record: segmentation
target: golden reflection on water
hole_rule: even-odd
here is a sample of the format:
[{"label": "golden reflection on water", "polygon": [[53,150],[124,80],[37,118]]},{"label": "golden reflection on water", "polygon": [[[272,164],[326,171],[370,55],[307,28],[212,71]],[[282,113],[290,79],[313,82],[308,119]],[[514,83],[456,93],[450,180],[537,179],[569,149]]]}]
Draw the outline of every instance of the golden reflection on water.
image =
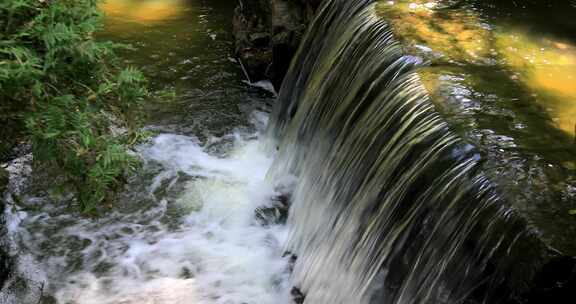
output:
[{"label": "golden reflection on water", "polygon": [[479,16],[467,10],[452,9],[448,10],[436,9],[439,2],[420,0],[402,0],[398,1],[380,1],[378,8],[379,13],[391,23],[394,31],[408,50],[420,50],[422,45],[430,50],[427,55],[436,64],[476,65],[481,64],[490,65],[510,71],[511,81],[520,81],[549,113],[559,128],[575,137],[576,129],[576,45],[550,37],[536,36],[523,29],[504,25],[497,26],[484,24]]},{"label": "golden reflection on water", "polygon": [[109,17],[117,18],[125,21],[141,23],[146,23],[157,22],[176,17],[185,10],[185,5],[184,0],[106,0],[100,4],[101,10]]},{"label": "golden reflection on water", "polygon": [[518,30],[498,35],[497,44],[504,59],[511,68],[519,72],[521,80],[538,95],[537,99],[547,101],[546,106],[550,107],[554,119],[561,129],[574,135],[576,132],[576,46],[569,43],[547,38],[538,38]]},{"label": "golden reflection on water", "polygon": [[419,0],[405,1],[388,1],[380,2],[381,11],[385,17],[392,25],[399,39],[405,42],[406,46],[420,45],[430,48],[436,52],[440,51],[449,61],[468,62],[473,62],[490,55],[490,32],[481,27],[477,16],[466,11],[453,10],[446,12],[439,12],[433,9],[438,5],[434,2]]}]

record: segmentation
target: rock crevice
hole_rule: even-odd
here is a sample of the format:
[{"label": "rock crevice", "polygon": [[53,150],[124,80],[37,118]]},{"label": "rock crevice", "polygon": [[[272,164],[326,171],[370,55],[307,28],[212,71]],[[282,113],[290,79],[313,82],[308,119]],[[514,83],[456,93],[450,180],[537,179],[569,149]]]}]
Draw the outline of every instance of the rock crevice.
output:
[{"label": "rock crevice", "polygon": [[267,79],[273,83],[274,87],[278,90],[293,58],[305,33],[306,29],[321,1],[322,0],[240,0],[235,12],[233,23],[233,31],[235,38],[235,54],[240,61],[250,81],[254,82]]}]

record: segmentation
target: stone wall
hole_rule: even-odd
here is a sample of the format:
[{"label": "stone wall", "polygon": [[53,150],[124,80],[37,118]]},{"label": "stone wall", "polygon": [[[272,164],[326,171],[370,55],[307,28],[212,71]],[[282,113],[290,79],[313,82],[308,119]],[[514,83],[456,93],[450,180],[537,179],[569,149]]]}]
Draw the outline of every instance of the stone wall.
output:
[{"label": "stone wall", "polygon": [[233,23],[233,32],[236,40],[235,51],[236,55],[241,62],[249,78],[253,82],[265,79],[271,80],[277,90],[280,86],[282,81],[288,69],[292,58],[296,52],[308,25],[321,0],[240,0],[235,12]]}]

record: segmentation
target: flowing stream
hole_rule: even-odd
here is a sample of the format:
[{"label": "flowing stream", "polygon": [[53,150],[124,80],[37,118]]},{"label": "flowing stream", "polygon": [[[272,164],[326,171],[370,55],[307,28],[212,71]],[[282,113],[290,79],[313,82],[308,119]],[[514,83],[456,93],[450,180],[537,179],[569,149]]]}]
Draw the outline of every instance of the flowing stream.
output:
[{"label": "flowing stream", "polygon": [[[564,162],[576,156],[570,133],[559,131],[564,123],[555,124],[548,134],[559,134],[549,150],[542,147],[544,134],[534,146],[502,147],[507,142],[523,142],[529,135],[496,129],[496,118],[509,122],[528,113],[531,100],[515,94],[523,108],[505,112],[494,106],[496,101],[512,105],[495,93],[485,102],[471,93],[469,103],[477,102],[483,106],[476,115],[493,114],[485,133],[498,135],[496,152],[517,153],[515,158],[486,153],[487,142],[470,140],[474,136],[463,136],[453,119],[437,110],[453,101],[445,97],[435,106],[421,74],[423,67],[439,68],[437,62],[419,54],[409,53],[399,39],[422,32],[415,43],[426,42],[430,54],[446,59],[433,42],[442,41],[431,33],[436,29],[448,37],[442,47],[452,51],[459,30],[471,27],[460,16],[473,16],[473,10],[466,10],[455,17],[450,17],[462,1],[402,1],[334,0],[323,2],[284,81],[267,130],[267,140],[279,150],[269,175],[279,178],[288,175],[296,175],[289,218],[289,250],[298,254],[293,276],[293,283],[306,294],[306,303],[329,304],[514,303],[523,297],[542,275],[546,256],[574,255],[573,242],[558,240],[562,236],[574,235],[574,225],[568,211],[576,202],[573,179],[574,173]],[[539,116],[525,123],[531,127],[539,124],[551,127],[557,121],[545,116],[545,109],[537,107]],[[540,171],[558,172],[561,182],[555,183],[550,179],[539,184]],[[485,65],[495,75],[497,58],[481,63],[475,62],[474,67]],[[566,152],[567,159],[555,162],[546,152]],[[553,224],[540,219],[554,208]],[[526,226],[527,208],[537,215],[528,218],[534,226]],[[546,160],[545,170],[540,164],[531,164],[531,159]],[[457,87],[454,95],[465,95],[467,88]],[[559,69],[574,71],[570,60]],[[480,36],[468,33],[473,47]],[[473,110],[473,106],[463,106],[460,113]],[[521,177],[525,169],[530,178]],[[480,123],[470,128],[477,132]],[[547,99],[539,98],[536,102],[545,103]],[[418,24],[418,18],[430,18]],[[574,106],[572,98],[566,102]]]},{"label": "flowing stream", "polygon": [[131,180],[110,211],[98,219],[84,218],[76,215],[67,208],[68,197],[45,191],[41,185],[43,177],[30,174],[30,156],[25,156],[10,163],[12,195],[6,199],[18,206],[7,211],[13,250],[18,253],[17,273],[8,284],[7,292],[0,295],[0,303],[117,304],[217,304],[277,304],[289,299],[289,257],[283,257],[286,233],[284,226],[257,221],[255,209],[275,205],[278,194],[264,177],[273,160],[264,152],[259,138],[268,116],[267,111],[272,94],[244,83],[240,66],[230,57],[231,41],[229,30],[233,3],[226,1],[149,0],[145,1],[109,0],[101,6],[106,15],[106,29],[98,34],[100,38],[131,44],[134,48],[120,53],[123,60],[144,70],[152,85],[153,96],[147,104],[148,120],[146,128],[156,134],[135,152],[144,160],[141,172]]},{"label": "flowing stream", "polygon": [[160,134],[139,151],[147,163],[145,167],[153,177],[148,184],[143,184],[128,192],[121,203],[125,210],[108,214],[98,220],[78,218],[65,212],[42,197],[25,197],[26,204],[42,204],[40,211],[19,213],[20,221],[17,236],[36,261],[49,282],[49,289],[57,303],[278,303],[278,299],[287,298],[288,259],[282,257],[282,246],[286,233],[282,226],[273,225],[263,226],[256,221],[254,214],[256,208],[272,204],[275,190],[263,179],[272,160],[261,151],[259,140],[237,138],[225,157],[217,157],[206,152],[194,137],[172,134]]},{"label": "flowing stream", "polygon": [[[102,6],[108,17],[101,38],[130,43],[135,47],[121,54],[126,62],[142,68],[152,81],[153,97],[147,104],[149,114],[146,129],[156,134],[134,152],[143,159],[143,169],[131,179],[109,212],[97,219],[79,217],[68,209],[69,196],[46,189],[41,182],[54,177],[30,170],[30,155],[11,162],[11,193],[5,198],[14,205],[6,215],[12,250],[18,253],[17,274],[8,281],[10,293],[0,295],[0,303],[51,304],[326,304],[521,303],[538,285],[537,296],[560,295],[575,285],[575,226],[569,210],[576,208],[576,187],[572,125],[574,105],[541,107],[566,101],[564,96],[529,94],[549,88],[571,96],[563,79],[532,73],[511,73],[524,66],[509,59],[535,48],[545,59],[561,53],[569,64],[548,67],[572,74],[574,45],[553,40],[537,41],[527,50],[511,47],[477,56],[483,47],[468,40],[489,29],[481,22],[482,30],[458,24],[464,15],[479,23],[473,10],[458,11],[468,1],[425,2],[357,0],[327,0],[319,7],[272,108],[273,93],[245,82],[237,61],[229,57],[232,4],[226,1],[178,0],[110,0]],[[427,61],[432,69],[443,63],[449,71],[469,65],[506,79],[504,84],[532,83],[506,91],[487,94],[479,84],[478,95],[453,78],[427,74]],[[429,24],[438,30],[431,43],[413,38],[417,52],[401,44],[396,31],[430,34]],[[449,116],[441,102],[483,105]],[[454,38],[461,50],[439,48],[433,43]],[[519,42],[520,33],[501,32],[505,45]],[[435,78],[448,82],[449,93],[434,93]],[[462,28],[461,34],[448,37],[438,26],[451,30]],[[539,130],[537,141],[531,130]]]}]

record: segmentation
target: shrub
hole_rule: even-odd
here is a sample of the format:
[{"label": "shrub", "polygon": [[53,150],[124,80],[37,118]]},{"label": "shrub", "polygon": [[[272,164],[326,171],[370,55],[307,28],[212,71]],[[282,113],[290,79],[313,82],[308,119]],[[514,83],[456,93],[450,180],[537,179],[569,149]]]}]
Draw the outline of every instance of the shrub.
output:
[{"label": "shrub", "polygon": [[110,200],[110,196],[123,182],[125,174],[139,163],[126,151],[138,139],[138,110],[141,101],[146,94],[145,79],[140,71],[133,68],[118,69],[113,51],[120,46],[110,42],[96,41],[93,37],[94,32],[100,29],[102,22],[95,0],[11,0],[0,2],[0,114],[0,121],[14,129],[23,130],[23,135],[31,141],[35,162],[56,170],[65,177],[64,183],[77,192],[77,200],[82,211],[88,213],[95,212],[99,204]]}]

